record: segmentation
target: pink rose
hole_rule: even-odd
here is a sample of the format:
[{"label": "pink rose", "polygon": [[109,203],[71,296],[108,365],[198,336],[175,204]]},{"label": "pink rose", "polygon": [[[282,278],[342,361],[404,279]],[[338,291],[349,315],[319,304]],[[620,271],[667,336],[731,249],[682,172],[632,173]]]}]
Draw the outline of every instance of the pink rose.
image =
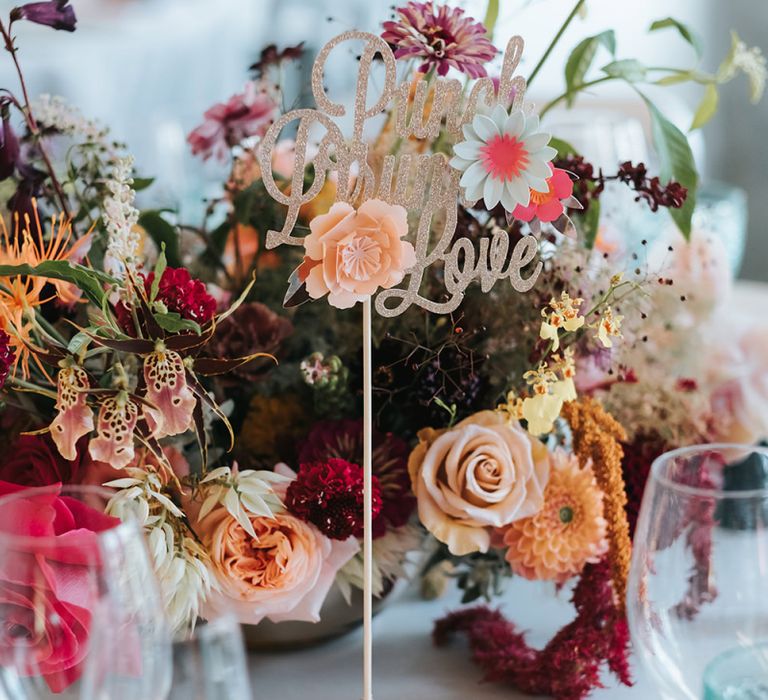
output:
[{"label": "pink rose", "polygon": [[252,81],[246,84],[243,93],[232,96],[228,102],[216,104],[204,113],[205,121],[186,137],[194,155],[201,155],[205,161],[212,156],[222,162],[226,161],[230,149],[249,137],[256,136],[263,136],[277,113],[277,102],[257,83]]},{"label": "pink rose", "polygon": [[300,279],[306,282],[307,291],[312,298],[320,298],[327,294],[329,303],[338,308],[349,308],[371,296],[380,288],[390,288],[402,282],[406,271],[416,263],[415,251],[411,243],[400,240],[408,234],[407,212],[402,206],[390,204],[377,199],[366,200],[357,211],[348,203],[337,202],[324,214],[314,217],[310,223],[311,232],[304,240],[306,258],[299,270]]},{"label": "pink rose", "polygon": [[[29,667],[19,669],[23,675],[42,676],[53,693],[61,692],[78,679],[82,672],[82,663],[87,653],[91,616],[99,593],[94,568],[99,563],[100,549],[96,534],[119,525],[120,521],[69,497],[58,495],[59,490],[54,487],[28,498],[18,497],[3,503],[0,528],[6,535],[19,536],[3,539],[3,555],[0,559],[0,664],[18,665],[15,655],[21,643],[32,652],[25,656]],[[25,487],[0,481],[0,497],[21,492]]]},{"label": "pink rose", "polygon": [[409,470],[422,524],[456,556],[479,551],[486,552],[491,544],[492,531],[520,519],[533,516],[541,507],[550,469],[547,448],[531,436],[516,422],[511,422],[499,412],[481,411],[443,432],[430,429],[419,431],[420,442],[409,456]]},{"label": "pink rose", "polygon": [[[207,516],[196,528],[209,553],[220,591],[209,599],[204,615],[232,609],[242,624],[257,624],[266,617],[274,622],[293,620],[298,621],[319,622],[321,608],[338,572],[359,551],[359,543],[353,536],[343,541],[332,540],[320,532],[315,526],[287,513],[279,513],[273,518],[252,515],[248,516],[258,536],[254,541],[224,508],[220,508]],[[287,467],[280,465],[275,469],[285,475],[296,476]]]}]

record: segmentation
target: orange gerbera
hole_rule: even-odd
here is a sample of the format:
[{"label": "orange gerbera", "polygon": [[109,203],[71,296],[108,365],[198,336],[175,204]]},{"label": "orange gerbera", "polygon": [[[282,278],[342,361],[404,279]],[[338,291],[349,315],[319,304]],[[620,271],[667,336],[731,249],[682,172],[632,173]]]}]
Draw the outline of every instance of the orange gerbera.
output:
[{"label": "orange gerbera", "polygon": [[561,584],[581,572],[585,564],[598,562],[607,549],[607,526],[603,510],[603,496],[589,465],[581,468],[576,457],[559,450],[550,455],[552,466],[549,480],[544,493],[544,504],[540,511],[532,517],[514,522],[498,533],[500,542],[507,547],[506,557],[514,573],[532,580],[550,580]]},{"label": "orange gerbera", "polygon": [[[16,358],[12,370],[14,375],[20,365],[23,378],[28,378],[30,353],[35,347],[32,341],[32,331],[35,326],[35,308],[55,298],[64,305],[70,305],[78,301],[81,295],[80,290],[73,284],[59,280],[20,275],[0,279],[0,327],[9,333]],[[25,215],[23,228],[17,215],[14,220],[14,236],[10,235],[4,221],[0,217],[0,265],[23,265],[36,266],[45,261],[60,260],[78,261],[87,253],[91,239],[91,232],[71,245],[73,235],[71,223],[63,214],[51,217],[50,229],[46,236],[37,212],[36,203],[33,201],[34,221]],[[55,288],[55,294],[46,298],[41,296],[47,282]],[[49,375],[33,354],[33,359],[44,374]]]}]

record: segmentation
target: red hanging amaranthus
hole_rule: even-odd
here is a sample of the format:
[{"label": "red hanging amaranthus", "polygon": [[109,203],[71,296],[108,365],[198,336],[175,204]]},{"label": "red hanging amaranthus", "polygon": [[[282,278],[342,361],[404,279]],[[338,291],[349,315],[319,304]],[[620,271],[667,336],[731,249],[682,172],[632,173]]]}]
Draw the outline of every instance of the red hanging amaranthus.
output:
[{"label": "red hanging amaranthus", "polygon": [[486,681],[508,683],[524,693],[535,695],[547,695],[559,700],[582,700],[596,688],[603,687],[599,674],[604,663],[624,685],[632,685],[628,658],[629,650],[629,634],[626,619],[615,607],[610,565],[606,559],[597,564],[586,566],[573,592],[571,600],[578,614],[571,623],[561,629],[542,650],[530,646],[521,632],[499,612],[482,606],[461,610],[450,614],[436,623],[433,633],[435,645],[447,645],[456,633],[464,632],[468,637],[474,660],[484,669]]}]

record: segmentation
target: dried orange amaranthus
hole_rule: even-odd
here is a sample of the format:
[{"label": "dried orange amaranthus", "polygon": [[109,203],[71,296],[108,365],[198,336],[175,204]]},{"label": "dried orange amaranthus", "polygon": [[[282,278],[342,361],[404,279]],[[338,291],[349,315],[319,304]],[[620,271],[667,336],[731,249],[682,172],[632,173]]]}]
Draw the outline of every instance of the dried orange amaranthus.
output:
[{"label": "dried orange amaranthus", "polygon": [[623,613],[625,606],[626,583],[629,570],[631,551],[631,542],[625,508],[627,500],[622,471],[623,450],[619,442],[626,440],[626,434],[622,426],[593,398],[586,398],[564,404],[562,415],[568,422],[573,432],[573,450],[583,465],[591,460],[595,477],[604,495],[604,515],[608,524],[609,558],[611,569],[611,575],[618,609]]}]

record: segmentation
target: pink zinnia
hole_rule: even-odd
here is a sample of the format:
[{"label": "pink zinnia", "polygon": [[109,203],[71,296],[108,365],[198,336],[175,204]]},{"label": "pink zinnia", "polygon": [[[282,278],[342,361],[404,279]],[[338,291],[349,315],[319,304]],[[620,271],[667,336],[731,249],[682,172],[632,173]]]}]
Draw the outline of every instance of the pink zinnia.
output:
[{"label": "pink zinnia", "polygon": [[496,55],[497,50],[489,40],[484,25],[470,17],[465,17],[463,9],[442,5],[436,8],[429,2],[410,2],[405,7],[396,9],[400,19],[396,21],[388,21],[383,24],[382,38],[395,48],[395,58],[423,57],[424,61],[418,70],[425,73],[434,67],[442,77],[453,67],[473,78],[483,77],[487,75],[484,64]]},{"label": "pink zinnia", "polygon": [[188,135],[187,140],[191,146],[193,155],[200,154],[205,161],[212,156],[221,161],[225,161],[230,149],[249,137],[256,136],[263,136],[276,115],[278,106],[272,96],[263,89],[260,84],[252,81],[247,83],[243,93],[232,96],[228,102],[216,104],[204,113],[205,121]]}]

